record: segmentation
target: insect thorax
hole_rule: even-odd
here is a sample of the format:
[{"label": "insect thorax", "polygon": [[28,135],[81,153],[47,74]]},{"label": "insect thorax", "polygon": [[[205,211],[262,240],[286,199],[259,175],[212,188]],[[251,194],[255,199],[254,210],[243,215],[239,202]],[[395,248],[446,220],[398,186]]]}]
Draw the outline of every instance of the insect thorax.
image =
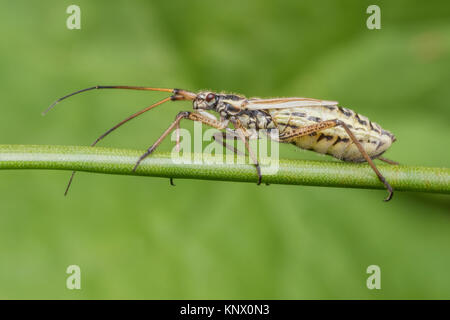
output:
[{"label": "insect thorax", "polygon": [[274,129],[276,126],[269,112],[265,110],[250,110],[246,109],[247,99],[244,97],[228,94],[218,94],[213,109],[213,110],[220,114],[221,117],[228,120],[233,118],[237,119],[244,128],[249,129],[261,130],[262,129]]}]

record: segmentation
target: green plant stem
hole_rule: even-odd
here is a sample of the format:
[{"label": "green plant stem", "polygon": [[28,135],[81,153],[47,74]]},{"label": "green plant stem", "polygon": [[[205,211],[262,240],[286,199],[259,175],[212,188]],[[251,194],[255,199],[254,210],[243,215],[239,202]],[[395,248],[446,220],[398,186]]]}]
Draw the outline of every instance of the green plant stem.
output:
[{"label": "green plant stem", "polygon": [[[138,158],[143,152],[142,150],[131,150],[94,147],[32,145],[0,145],[0,169],[34,169],[71,170],[102,173],[162,177],[180,179],[196,179],[251,182],[255,183],[257,179],[256,170],[252,164],[240,164],[214,163],[213,158],[203,155],[203,159],[199,162],[189,161],[185,163],[177,164],[173,162],[169,153],[156,153],[150,156],[143,161],[136,172],[131,171]],[[280,160],[277,174],[263,175],[263,182],[273,184],[311,185],[320,186],[383,189],[384,187],[367,164],[359,164],[330,161]],[[411,166],[378,164],[380,170],[396,191],[412,191],[450,193],[450,169]]]}]

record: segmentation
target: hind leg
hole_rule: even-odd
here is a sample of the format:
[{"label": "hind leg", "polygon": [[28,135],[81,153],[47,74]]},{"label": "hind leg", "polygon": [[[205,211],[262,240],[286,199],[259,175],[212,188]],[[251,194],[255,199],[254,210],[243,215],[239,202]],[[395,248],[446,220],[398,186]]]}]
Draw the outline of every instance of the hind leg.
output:
[{"label": "hind leg", "polygon": [[280,141],[284,141],[314,133],[330,128],[338,126],[342,126],[352,141],[357,147],[362,155],[376,174],[378,178],[385,186],[388,191],[388,195],[385,201],[389,201],[393,195],[393,189],[380,172],[366,151],[350,129],[345,123],[339,120],[328,120],[322,122],[303,127],[298,128],[289,133],[284,135],[280,135]]},{"label": "hind leg", "polygon": [[378,159],[389,164],[394,165],[399,165],[399,162],[394,161],[383,157],[379,157],[376,159]]}]

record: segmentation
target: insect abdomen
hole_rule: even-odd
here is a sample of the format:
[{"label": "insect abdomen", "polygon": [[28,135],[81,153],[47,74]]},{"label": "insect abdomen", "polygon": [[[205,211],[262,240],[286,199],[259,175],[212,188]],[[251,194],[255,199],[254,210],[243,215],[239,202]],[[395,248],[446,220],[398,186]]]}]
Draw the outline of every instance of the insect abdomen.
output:
[{"label": "insect abdomen", "polygon": [[[386,151],[396,139],[393,134],[383,129],[377,124],[349,109],[335,106],[323,107],[316,106],[314,107],[308,107],[285,109],[271,109],[270,113],[281,134],[294,130],[295,128],[302,127],[318,123],[327,120],[333,120],[337,119],[344,122],[350,129],[371,158],[376,158]],[[327,154],[339,159],[346,161],[361,162],[365,160],[355,144],[352,141],[343,127],[337,126],[310,135],[299,137],[295,137],[282,142],[292,143],[303,149],[310,150],[320,153]]]}]

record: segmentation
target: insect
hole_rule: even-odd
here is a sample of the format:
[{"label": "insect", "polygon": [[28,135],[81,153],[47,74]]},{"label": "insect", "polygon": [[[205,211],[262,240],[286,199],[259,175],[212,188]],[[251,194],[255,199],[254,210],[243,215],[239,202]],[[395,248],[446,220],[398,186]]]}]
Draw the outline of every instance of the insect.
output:
[{"label": "insect", "polygon": [[[71,93],[55,101],[43,114],[45,114],[59,102],[72,96],[87,91],[99,89],[123,89],[167,92],[171,95],[131,115],[108,130],[96,139],[90,146],[93,146],[122,125],[144,113],[168,101],[192,101],[194,111],[185,111],[178,113],[175,119],[159,138],[147,150],[138,160],[133,168],[134,172],[141,162],[154,151],[171,132],[179,128],[182,119],[197,121],[220,130],[225,130],[235,138],[243,141],[246,149],[256,168],[258,175],[258,185],[262,180],[261,170],[257,159],[249,146],[248,140],[255,137],[255,133],[263,129],[268,130],[277,129],[278,137],[273,139],[281,143],[290,143],[300,148],[326,154],[347,162],[367,162],[388,191],[388,195],[385,201],[389,201],[393,195],[393,190],[372,160],[378,159],[394,165],[398,163],[380,156],[397,140],[394,135],[366,117],[359,114],[349,109],[338,106],[338,102],[299,97],[263,99],[257,98],[249,98],[239,95],[202,91],[195,93],[186,90],[132,86],[94,86]],[[241,153],[225,142],[227,136],[222,132],[214,136],[215,140],[236,153]],[[66,196],[75,174],[74,170],[65,191]],[[211,113],[215,112],[219,115],[219,119]]]}]

